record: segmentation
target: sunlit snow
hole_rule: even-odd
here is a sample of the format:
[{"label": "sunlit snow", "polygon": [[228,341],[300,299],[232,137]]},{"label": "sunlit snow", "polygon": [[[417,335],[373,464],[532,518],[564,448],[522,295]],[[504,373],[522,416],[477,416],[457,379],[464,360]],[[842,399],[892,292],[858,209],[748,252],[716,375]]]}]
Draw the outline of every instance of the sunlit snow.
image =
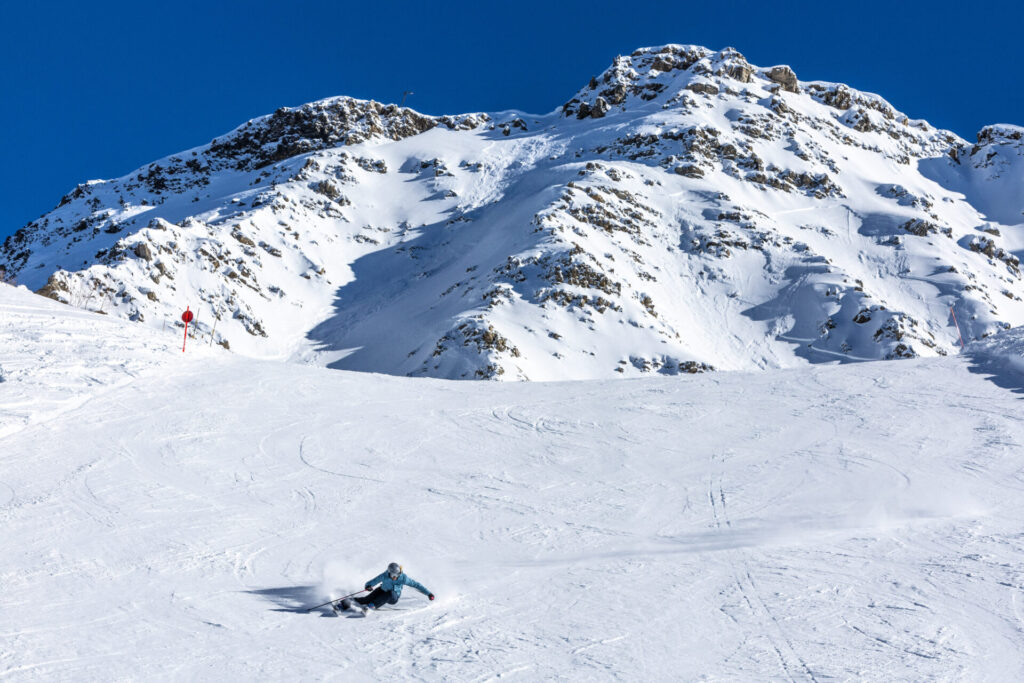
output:
[{"label": "sunlit snow", "polygon": [[[3,599],[0,603],[0,675],[51,680],[362,680],[741,679],[745,680],[914,679],[1016,680],[1024,674],[1020,640],[1024,620],[1021,377],[1010,361],[1024,346],[1011,332],[964,356],[764,372],[561,383],[464,383],[345,372],[248,359],[197,344],[182,354],[180,330],[161,332],[75,310],[2,285],[0,292],[0,511],[4,527]],[[306,608],[360,587],[394,560],[439,596],[434,604],[408,590],[395,610],[355,619]]]}]

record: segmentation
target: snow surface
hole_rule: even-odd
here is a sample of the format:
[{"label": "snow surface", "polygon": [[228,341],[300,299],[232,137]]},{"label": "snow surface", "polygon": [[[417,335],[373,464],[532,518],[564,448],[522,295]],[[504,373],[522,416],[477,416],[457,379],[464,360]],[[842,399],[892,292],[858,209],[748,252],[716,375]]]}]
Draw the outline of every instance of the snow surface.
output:
[{"label": "snow surface", "polygon": [[[767,371],[556,383],[469,383],[344,372],[246,358],[196,344],[182,355],[179,329],[163,332],[72,309],[0,284],[0,515],[4,531],[4,561],[0,569],[0,677],[12,680],[693,680],[1020,680],[1024,675],[1024,533],[1021,398],[1011,386],[1021,375],[1002,361],[1021,356],[1024,340],[1000,334],[964,356]],[[351,619],[305,608],[360,587],[394,560],[439,596],[434,604],[407,590],[395,611]]]}]

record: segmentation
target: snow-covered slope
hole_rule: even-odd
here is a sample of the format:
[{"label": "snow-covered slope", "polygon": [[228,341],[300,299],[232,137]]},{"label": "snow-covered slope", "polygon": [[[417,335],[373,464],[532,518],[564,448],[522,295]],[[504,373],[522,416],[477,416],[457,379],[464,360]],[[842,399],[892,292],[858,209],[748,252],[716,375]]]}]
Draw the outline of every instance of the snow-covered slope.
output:
[{"label": "snow-covered slope", "polygon": [[[16,680],[646,680],[1020,680],[1024,675],[1020,637],[1024,616],[1020,397],[972,370],[976,361],[1024,353],[1020,340],[1000,333],[970,355],[763,372],[564,383],[458,383],[343,372],[249,359],[215,349],[182,355],[176,334],[133,328],[119,320],[70,309],[0,285],[0,416],[0,516],[5,534],[0,615],[0,677]],[[360,587],[394,560],[439,596],[433,604],[408,590],[395,610],[355,620],[305,608]],[[55,395],[80,397],[55,408]]]},{"label": "snow-covered slope", "polygon": [[455,378],[556,379],[798,366],[810,362],[944,355],[960,347],[952,310],[968,340],[1024,322],[1019,269],[1024,176],[1020,128],[1004,125],[985,128],[976,146],[901,113],[880,97],[834,83],[800,81],[788,66],[752,66],[736,51],[667,44],[622,56],[555,112],[540,116],[514,112],[431,117],[403,108],[341,97],[279,110],[192,150],[168,157],[119,179],[81,184],[58,207],[5,241],[0,256],[8,277],[72,305],[162,327],[190,305],[204,334],[242,354],[401,375]]},{"label": "snow-covered slope", "polygon": [[[185,340],[181,332],[153,330],[115,319],[108,320],[89,312],[73,309],[34,294],[25,289],[0,285],[0,394],[0,437],[55,419],[111,390],[125,385],[167,361],[170,352],[176,350],[180,353]],[[193,357],[205,357],[214,352],[193,342],[187,362]]]}]

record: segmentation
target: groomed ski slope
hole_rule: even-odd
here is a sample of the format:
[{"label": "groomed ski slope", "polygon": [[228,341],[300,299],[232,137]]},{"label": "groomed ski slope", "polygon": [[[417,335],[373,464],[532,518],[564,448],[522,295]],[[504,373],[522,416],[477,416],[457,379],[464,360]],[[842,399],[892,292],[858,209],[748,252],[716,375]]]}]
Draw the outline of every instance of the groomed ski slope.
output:
[{"label": "groomed ski slope", "polygon": [[[0,573],[0,678],[7,680],[694,680],[1020,680],[1024,675],[1024,505],[1023,410],[1011,369],[994,381],[969,356],[775,371],[592,382],[499,384],[406,379],[249,360],[199,347],[182,356],[179,331],[163,333],[87,314],[0,285],[0,510],[5,548]],[[439,596],[434,603],[407,589],[396,611],[351,619],[303,608],[358,587],[394,560]]]}]

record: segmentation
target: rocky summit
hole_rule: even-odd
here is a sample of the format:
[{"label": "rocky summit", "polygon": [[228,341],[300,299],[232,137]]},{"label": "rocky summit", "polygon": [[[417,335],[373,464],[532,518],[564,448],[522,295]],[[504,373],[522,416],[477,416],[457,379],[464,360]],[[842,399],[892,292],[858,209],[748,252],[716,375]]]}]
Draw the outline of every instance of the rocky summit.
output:
[{"label": "rocky summit", "polygon": [[809,363],[908,358],[956,353],[961,343],[1024,323],[1020,261],[1024,240],[1024,128],[1006,124],[985,127],[974,144],[901,113],[883,98],[841,84],[802,80],[787,66],[755,67],[738,50],[667,44],[620,56],[553,112],[541,116],[514,111],[433,117],[395,106],[340,97],[278,110],[200,146],[151,163],[119,179],[83,183],[0,246],[0,276],[64,303],[153,327],[180,325],[179,314],[190,306],[201,339],[243,354],[371,372],[459,379],[554,380],[787,367]]}]

